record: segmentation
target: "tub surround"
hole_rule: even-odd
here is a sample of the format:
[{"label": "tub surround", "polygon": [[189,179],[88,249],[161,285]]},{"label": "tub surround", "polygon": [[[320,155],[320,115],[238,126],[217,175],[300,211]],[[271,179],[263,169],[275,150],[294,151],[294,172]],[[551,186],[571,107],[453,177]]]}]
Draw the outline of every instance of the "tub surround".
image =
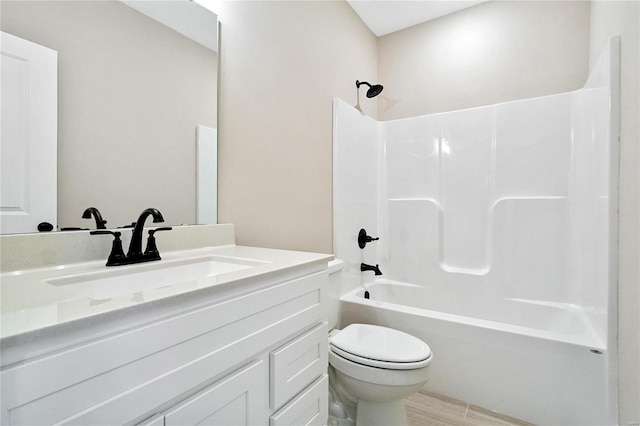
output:
[{"label": "tub surround", "polygon": [[[111,242],[82,232],[1,236],[3,254],[1,327],[2,373],[2,423],[9,425],[66,422],[85,423],[195,424],[209,416],[220,424],[248,419],[249,423],[294,424],[299,421],[324,424],[327,413],[327,312],[326,308],[327,264],[332,255],[235,246],[232,225],[180,226],[158,238],[162,261],[106,268],[105,264]],[[176,274],[176,282],[157,287],[120,291],[111,288],[75,289],[78,280],[84,285],[86,277],[120,278],[196,260],[219,262],[219,274],[198,279]]]},{"label": "tub surround", "polygon": [[[337,98],[334,103],[334,253],[345,261],[342,327],[352,322],[369,322],[406,331],[426,341],[437,355],[427,389],[540,424],[616,424],[616,350],[617,214],[620,38],[612,37],[583,88],[574,92],[386,122],[377,122]],[[358,230],[364,228],[381,239],[363,249],[358,246]],[[360,263],[381,265],[382,281],[360,271]],[[370,291],[370,302],[363,298],[364,290]],[[528,375],[517,374],[524,365]]]}]

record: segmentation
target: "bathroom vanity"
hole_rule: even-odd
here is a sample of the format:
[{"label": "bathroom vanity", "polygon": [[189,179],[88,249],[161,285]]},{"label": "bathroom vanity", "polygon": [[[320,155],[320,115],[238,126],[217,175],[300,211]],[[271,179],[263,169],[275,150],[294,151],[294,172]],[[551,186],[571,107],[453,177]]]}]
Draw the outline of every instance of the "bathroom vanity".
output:
[{"label": "bathroom vanity", "polygon": [[[61,265],[44,257],[27,269],[18,255],[3,261],[2,283],[1,396],[1,421],[2,425],[47,424],[236,425],[259,425],[325,424],[327,419],[327,265],[330,255],[235,246],[227,237],[203,245],[186,236],[192,247],[181,250],[164,250],[162,261],[106,269],[103,259]],[[3,255],[8,246],[19,253],[24,242],[3,240]],[[179,231],[164,243],[172,249],[181,245]],[[81,240],[81,233],[63,238]]]}]

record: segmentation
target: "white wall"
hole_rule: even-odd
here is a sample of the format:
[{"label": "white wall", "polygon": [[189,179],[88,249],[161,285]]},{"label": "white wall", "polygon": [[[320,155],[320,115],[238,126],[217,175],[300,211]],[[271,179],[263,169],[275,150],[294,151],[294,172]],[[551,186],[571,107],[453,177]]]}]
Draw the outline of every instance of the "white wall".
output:
[{"label": "white wall", "polygon": [[145,207],[159,208],[168,224],[195,223],[195,131],[197,124],[216,128],[217,54],[117,1],[2,1],[2,30],[58,51],[58,226],[95,228],[94,222],[80,218],[84,209],[91,206],[98,207],[111,227],[123,226],[134,221]]},{"label": "white wall", "polygon": [[378,70],[379,82],[386,87],[379,100],[379,119],[386,120],[410,117],[571,91],[582,87],[586,79],[589,54],[589,1],[490,1],[453,14],[384,36],[379,39],[379,59]]},{"label": "white wall", "polygon": [[640,87],[640,47],[639,43],[640,5],[639,1],[592,1],[591,6],[590,66],[594,66],[598,53],[610,35],[621,34],[621,93],[619,219],[618,299],[618,349],[619,425],[639,424],[640,419],[640,269],[640,184],[639,180],[640,172]]},{"label": "white wall", "polygon": [[[221,23],[221,93],[219,108],[219,221],[236,223],[238,244],[332,253],[332,98],[337,95],[356,104],[356,79],[376,81],[377,53],[377,40],[346,2],[322,1],[256,1],[238,2],[224,1],[218,10]],[[364,99],[360,101],[366,113],[375,116],[376,101]]]}]

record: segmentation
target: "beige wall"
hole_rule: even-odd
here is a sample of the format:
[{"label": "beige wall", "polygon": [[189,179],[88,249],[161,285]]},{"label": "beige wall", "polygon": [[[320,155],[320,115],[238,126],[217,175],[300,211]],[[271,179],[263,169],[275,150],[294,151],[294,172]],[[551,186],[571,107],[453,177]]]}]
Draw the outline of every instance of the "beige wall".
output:
[{"label": "beige wall", "polygon": [[[462,59],[478,61],[487,66],[483,75],[467,62],[449,61],[447,74],[426,81],[442,92],[437,96],[424,96],[419,89],[421,79],[414,73],[409,77],[401,70],[416,69],[416,61],[405,62],[399,59],[412,56],[408,53],[424,40],[417,36],[403,45],[398,40],[386,46],[394,35],[376,39],[344,1],[298,1],[238,2],[208,0],[221,19],[221,67],[219,173],[219,221],[236,223],[238,243],[252,245],[328,252],[332,251],[332,142],[331,99],[336,95],[355,105],[355,79],[384,83],[385,91],[375,100],[361,99],[364,111],[375,118],[389,119],[402,108],[407,116],[560,92],[580,88],[586,79],[588,68],[588,2],[490,2],[438,20],[427,33],[437,32],[439,38],[428,42],[428,53],[439,59],[421,62],[435,68],[450,46],[435,45],[446,40],[445,25],[475,22],[475,26],[488,24],[489,34],[497,44],[488,50],[462,55]],[[410,40],[418,27],[398,32]],[[453,87],[463,89],[458,96],[445,91]],[[454,76],[455,84],[451,84],[452,69],[459,66]],[[387,79],[382,73],[397,73]]]},{"label": "beige wall", "polygon": [[195,129],[198,124],[216,127],[217,54],[118,2],[2,1],[2,30],[58,51],[58,225],[65,227],[73,226],[94,227],[93,222],[81,219],[82,212],[89,206],[99,207],[110,227],[120,226],[133,222],[145,207],[158,207],[169,224],[195,223]]},{"label": "beige wall", "polygon": [[640,47],[639,43],[640,3],[636,1],[594,1],[591,5],[591,40],[590,63],[593,67],[606,41],[612,35],[621,34],[621,92],[619,218],[618,303],[618,351],[619,425],[639,424],[640,419],[640,288],[640,224],[640,185],[639,181],[640,169],[640,87]]},{"label": "beige wall", "polygon": [[397,119],[570,91],[582,87],[587,77],[589,53],[589,1],[491,1],[438,19],[384,36],[379,39],[379,81],[386,86],[379,102],[379,118],[383,120]]},{"label": "beige wall", "polygon": [[[332,99],[337,96],[355,105],[357,79],[377,81],[377,38],[368,30],[346,2],[328,1],[296,1],[238,2],[224,1],[218,9],[222,29],[221,44],[221,85],[219,119],[219,221],[236,223],[237,244],[332,253]],[[366,113],[375,116],[376,102],[365,98],[360,101]]]}]

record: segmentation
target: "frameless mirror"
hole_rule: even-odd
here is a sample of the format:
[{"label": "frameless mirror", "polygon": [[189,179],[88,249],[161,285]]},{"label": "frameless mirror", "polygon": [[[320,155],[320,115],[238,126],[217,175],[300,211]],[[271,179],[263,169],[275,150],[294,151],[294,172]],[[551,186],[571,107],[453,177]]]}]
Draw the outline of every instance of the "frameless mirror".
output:
[{"label": "frameless mirror", "polygon": [[[89,1],[3,1],[0,30],[56,51],[58,59],[57,144],[57,219],[51,222],[59,228],[96,228],[94,221],[80,217],[87,207],[97,207],[111,228],[129,225],[146,207],[155,207],[163,213],[167,225],[216,222],[216,197],[216,160],[218,36],[217,16],[195,2],[187,0]],[[209,187],[198,185],[198,163],[203,163],[200,174]],[[205,210],[198,214],[198,204]]]}]

